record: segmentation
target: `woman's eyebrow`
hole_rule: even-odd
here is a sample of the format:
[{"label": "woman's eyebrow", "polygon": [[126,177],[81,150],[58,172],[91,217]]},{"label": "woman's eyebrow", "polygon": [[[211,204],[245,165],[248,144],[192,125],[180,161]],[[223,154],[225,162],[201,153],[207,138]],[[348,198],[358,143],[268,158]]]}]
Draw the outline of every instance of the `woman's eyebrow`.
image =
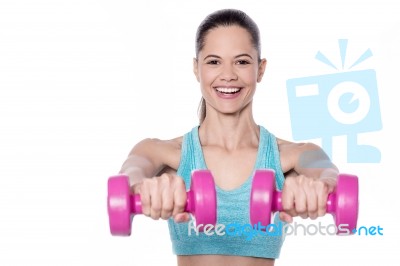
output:
[{"label": "woman's eyebrow", "polygon": [[[242,54],[237,55],[233,58],[246,57],[250,57],[248,58],[253,59],[252,56],[246,53],[244,53]],[[205,56],[203,60],[205,60],[210,57],[215,58],[221,59],[221,57],[217,55],[209,54],[211,55],[207,55],[206,58]]]},{"label": "woman's eyebrow", "polygon": [[251,58],[249,59],[254,59],[251,57],[252,56],[246,53],[242,53],[244,54],[240,54],[234,57],[237,58],[245,56]]},{"label": "woman's eyebrow", "polygon": [[203,60],[205,60],[210,57],[215,58],[221,59],[221,57],[216,55],[210,54],[211,55],[207,55],[206,58],[205,56]]}]

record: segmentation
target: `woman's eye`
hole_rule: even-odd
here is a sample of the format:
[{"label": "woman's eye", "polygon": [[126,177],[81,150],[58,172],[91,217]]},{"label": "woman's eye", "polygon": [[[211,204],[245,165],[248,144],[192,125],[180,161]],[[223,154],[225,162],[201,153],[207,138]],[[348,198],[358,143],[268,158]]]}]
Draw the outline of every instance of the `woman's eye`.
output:
[{"label": "woman's eye", "polygon": [[215,65],[219,63],[217,60],[211,60],[206,63],[208,64]]},{"label": "woman's eye", "polygon": [[245,65],[249,64],[249,62],[245,60],[239,60],[238,59],[237,64],[241,65]]}]

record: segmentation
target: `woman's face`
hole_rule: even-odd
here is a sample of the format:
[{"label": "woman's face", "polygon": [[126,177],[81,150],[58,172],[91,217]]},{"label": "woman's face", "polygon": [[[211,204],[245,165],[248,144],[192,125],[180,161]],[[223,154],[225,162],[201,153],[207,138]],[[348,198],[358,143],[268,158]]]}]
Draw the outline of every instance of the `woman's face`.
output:
[{"label": "woman's face", "polygon": [[240,111],[251,103],[255,90],[257,82],[261,81],[265,69],[266,63],[265,59],[258,61],[259,56],[251,41],[251,36],[244,28],[237,26],[230,26],[226,27],[218,27],[211,30],[206,35],[204,47],[199,53],[197,59],[194,59],[194,72],[197,79],[200,83],[202,95],[207,104],[207,108],[212,108],[219,112],[227,114],[234,114]]}]

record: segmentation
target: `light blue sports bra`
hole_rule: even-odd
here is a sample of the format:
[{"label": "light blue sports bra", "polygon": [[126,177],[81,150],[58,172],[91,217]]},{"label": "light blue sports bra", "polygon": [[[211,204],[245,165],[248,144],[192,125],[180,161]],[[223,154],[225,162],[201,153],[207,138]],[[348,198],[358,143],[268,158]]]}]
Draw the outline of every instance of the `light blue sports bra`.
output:
[{"label": "light blue sports bra", "polygon": [[[270,258],[278,258],[285,237],[277,231],[267,234],[264,230],[263,234],[250,225],[249,214],[249,204],[252,179],[251,175],[241,186],[235,189],[227,191],[216,186],[217,198],[217,225],[221,224],[219,230],[213,230],[207,234],[203,232],[196,232],[193,221],[182,223],[175,223],[172,218],[168,220],[168,224],[172,243],[173,253],[177,255],[188,255],[211,254],[243,256]],[[191,172],[197,169],[207,169],[198,133],[198,125],[191,130],[191,131],[184,135],[183,139],[180,164],[176,175],[183,177],[187,190],[190,188]],[[284,177],[280,164],[280,158],[277,144],[275,136],[266,130],[264,127],[260,126],[260,138],[256,162],[254,170],[267,168],[275,170],[276,174],[276,186],[280,191],[283,187]],[[282,228],[283,222],[279,219],[279,215],[275,215],[273,223],[277,226],[272,228]]]}]

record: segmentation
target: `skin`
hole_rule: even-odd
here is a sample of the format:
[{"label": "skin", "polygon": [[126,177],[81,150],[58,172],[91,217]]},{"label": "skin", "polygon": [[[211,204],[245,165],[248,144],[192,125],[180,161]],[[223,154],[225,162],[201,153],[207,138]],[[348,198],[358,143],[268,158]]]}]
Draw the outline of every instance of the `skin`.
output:
[{"label": "skin", "polygon": [[[265,59],[258,60],[259,56],[252,44],[250,35],[245,29],[236,26],[214,28],[206,35],[204,48],[199,52],[198,58],[193,60],[193,70],[206,103],[206,117],[199,129],[199,136],[207,166],[213,174],[216,185],[225,190],[231,190],[241,185],[252,173],[256,159],[259,142],[259,128],[253,118],[252,105],[257,83],[261,82],[267,63]],[[181,156],[182,136],[170,140],[146,139],[135,145],[119,172],[129,175],[132,186],[132,192],[141,194],[143,214],[154,219],[167,219],[172,216],[176,222],[188,221],[189,214],[183,212],[186,199],[186,189],[182,178],[176,175]],[[313,219],[325,215],[327,196],[334,190],[338,171],[319,146],[309,143],[295,143],[277,138],[277,142],[280,153],[280,161],[285,177],[282,199],[284,211],[279,214],[281,219],[290,222],[294,216]],[[265,266],[274,265],[274,259],[215,255],[198,255],[194,256],[177,256],[178,266],[216,265]],[[233,98],[222,97],[217,91],[216,87],[240,88],[240,93]]]}]

